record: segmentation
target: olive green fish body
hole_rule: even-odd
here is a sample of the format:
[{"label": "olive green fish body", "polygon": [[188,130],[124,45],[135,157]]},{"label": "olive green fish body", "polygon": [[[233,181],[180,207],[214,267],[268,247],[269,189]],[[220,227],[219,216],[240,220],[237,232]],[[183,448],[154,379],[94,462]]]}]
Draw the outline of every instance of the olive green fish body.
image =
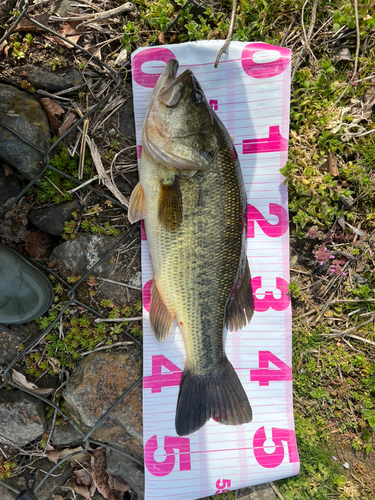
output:
[{"label": "olive green fish body", "polygon": [[[249,270],[246,255],[246,198],[240,166],[230,136],[220,121],[209,107],[190,106],[188,91],[202,92],[194,78],[189,91],[191,74],[166,84],[167,92],[161,88],[153,93],[168,102],[167,112],[177,104],[189,111],[189,133],[181,137],[182,149],[175,138],[165,140],[165,135],[173,134],[173,121],[169,125],[162,139],[157,137],[166,121],[149,115],[144,124],[144,144],[139,172],[140,181],[130,202],[129,219],[144,218],[149,250],[154,272],[151,294],[150,317],[151,326],[158,340],[166,340],[175,317],[183,336],[186,353],[186,364],[181,382],[176,415],[176,430],[179,435],[186,435],[199,429],[210,417],[221,423],[236,425],[251,421],[252,415],[248,399],[234,370],[225,355],[223,345],[223,331],[226,324],[231,330],[243,327],[251,318],[253,307]],[[192,116],[197,108],[204,116],[205,127],[195,134]],[[158,138],[160,151],[154,152],[153,136]],[[183,134],[183,128],[180,123],[178,133]],[[175,81],[180,85],[174,89]],[[194,151],[188,156],[189,148]],[[131,207],[139,206],[138,211]]]}]

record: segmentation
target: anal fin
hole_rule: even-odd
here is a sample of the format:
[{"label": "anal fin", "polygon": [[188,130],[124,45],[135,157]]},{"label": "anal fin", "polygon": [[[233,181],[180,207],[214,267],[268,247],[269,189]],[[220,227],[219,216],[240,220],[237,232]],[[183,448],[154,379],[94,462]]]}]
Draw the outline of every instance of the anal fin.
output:
[{"label": "anal fin", "polygon": [[171,330],[174,318],[174,314],[168,309],[159,292],[155,283],[155,280],[153,280],[151,288],[151,300],[150,304],[149,317],[151,328],[155,335],[156,339],[160,342],[164,342],[167,338]]},{"label": "anal fin", "polygon": [[235,297],[227,309],[226,318],[226,326],[230,331],[239,330],[241,329],[249,323],[253,315],[254,309],[254,301],[251,283],[251,276],[248,262],[246,258],[245,272],[241,284]]},{"label": "anal fin", "polygon": [[130,223],[133,223],[145,218],[147,211],[147,209],[144,192],[142,185],[138,182],[133,191],[130,198],[128,210],[128,218]]},{"label": "anal fin", "polygon": [[167,230],[175,231],[179,228],[182,220],[182,198],[179,181],[176,175],[174,179],[173,183],[169,184],[161,182],[159,196],[159,202],[158,215],[159,221]]}]

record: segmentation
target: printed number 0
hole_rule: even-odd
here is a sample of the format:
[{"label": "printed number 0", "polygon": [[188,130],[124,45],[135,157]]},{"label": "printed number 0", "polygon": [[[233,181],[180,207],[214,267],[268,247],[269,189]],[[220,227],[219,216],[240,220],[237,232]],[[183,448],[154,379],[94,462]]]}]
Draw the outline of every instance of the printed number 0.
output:
[{"label": "printed number 0", "polygon": [[162,477],[169,475],[174,469],[176,461],[176,455],[174,450],[178,450],[179,454],[179,471],[191,471],[190,448],[190,442],[189,438],[164,436],[164,448],[166,455],[165,461],[159,462],[155,460],[154,455],[158,448],[157,440],[157,436],[153,435],[146,443],[144,447],[145,464],[147,469],[153,476]]},{"label": "printed number 0", "polygon": [[296,445],[295,432],[292,430],[272,428],[272,439],[275,445],[275,449],[273,453],[267,453],[264,448],[264,444],[267,439],[264,427],[260,427],[255,433],[253,442],[254,450],[254,454],[257,461],[262,467],[269,468],[276,468],[284,461],[285,452],[283,442],[287,443],[290,463],[299,461],[297,447]]},{"label": "printed number 0", "polygon": [[221,481],[220,479],[216,481],[216,488],[218,488],[218,489],[215,493],[215,495],[223,492],[228,492],[231,490],[229,489],[224,489],[226,488],[230,488],[231,486],[231,480],[225,479],[221,480],[223,481],[221,484],[220,480]]}]

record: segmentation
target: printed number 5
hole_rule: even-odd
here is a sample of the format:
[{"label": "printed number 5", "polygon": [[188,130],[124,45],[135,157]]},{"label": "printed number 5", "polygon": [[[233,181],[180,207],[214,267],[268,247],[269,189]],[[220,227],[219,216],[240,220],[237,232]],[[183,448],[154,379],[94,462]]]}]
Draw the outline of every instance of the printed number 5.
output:
[{"label": "printed number 5", "polygon": [[231,480],[225,479],[221,480],[223,481],[221,484],[220,480],[221,481],[220,479],[216,481],[216,488],[218,488],[218,489],[215,493],[215,495],[223,492],[227,492],[231,490],[229,489],[224,489],[226,488],[230,488],[231,486]]},{"label": "printed number 5", "polygon": [[267,439],[264,427],[260,427],[256,432],[254,436],[253,447],[254,445],[254,454],[257,461],[262,467],[269,468],[276,468],[284,461],[285,452],[283,442],[287,443],[290,463],[299,461],[297,447],[296,445],[295,432],[292,430],[272,428],[272,440],[274,443],[275,450],[271,453],[267,453],[264,448],[264,444]]},{"label": "printed number 5", "polygon": [[190,448],[190,442],[189,438],[174,437],[166,436],[164,438],[164,448],[166,455],[165,461],[159,462],[155,460],[154,455],[158,448],[157,437],[155,434],[146,443],[144,448],[145,464],[147,469],[153,476],[162,477],[169,475],[174,469],[176,461],[176,455],[174,450],[178,450],[179,454],[179,471],[191,471]]}]

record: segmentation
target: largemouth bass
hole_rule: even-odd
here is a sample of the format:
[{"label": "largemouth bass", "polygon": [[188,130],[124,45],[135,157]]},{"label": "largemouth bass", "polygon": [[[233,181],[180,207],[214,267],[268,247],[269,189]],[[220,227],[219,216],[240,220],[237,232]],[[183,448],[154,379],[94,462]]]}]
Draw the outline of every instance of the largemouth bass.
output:
[{"label": "largemouth bass", "polygon": [[224,353],[223,342],[223,329],[238,330],[250,322],[254,307],[246,249],[247,202],[240,166],[230,135],[209,105],[201,87],[191,71],[187,70],[177,77],[178,61],[171,59],[160,76],[152,95],[142,129],[142,153],[139,171],[139,181],[131,196],[129,208],[129,221],[134,222],[144,218],[149,250],[154,271],[149,316],[152,329],[158,341],[166,341],[175,317],[183,336],[186,353],[186,363],[181,380],[177,404],[175,425],[178,436],[188,435],[199,429],[211,418],[223,424],[238,425],[252,421],[252,412],[248,399],[236,372]]}]

